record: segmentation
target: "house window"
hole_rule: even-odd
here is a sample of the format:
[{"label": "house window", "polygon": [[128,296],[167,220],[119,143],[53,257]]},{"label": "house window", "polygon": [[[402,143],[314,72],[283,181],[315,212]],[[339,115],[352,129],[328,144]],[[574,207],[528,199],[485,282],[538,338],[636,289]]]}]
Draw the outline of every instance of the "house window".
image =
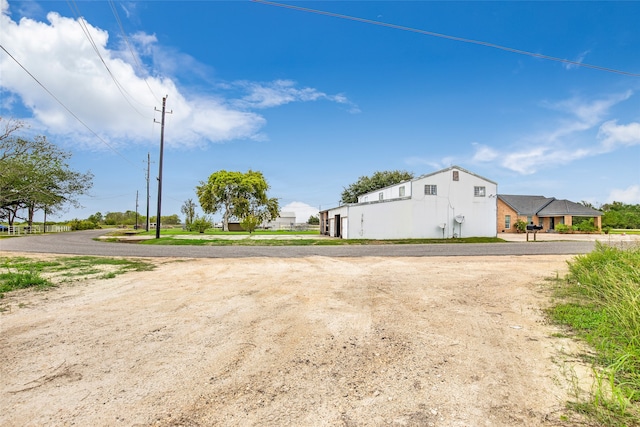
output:
[{"label": "house window", "polygon": [[452,177],[453,181],[459,181],[459,171],[455,170],[453,171],[452,172]]},{"label": "house window", "polygon": [[406,187],[402,186],[400,187],[399,188],[399,197],[404,197],[405,195],[405,188]]},{"label": "house window", "polygon": [[437,195],[437,185],[425,185],[424,188],[424,194],[427,195]]},{"label": "house window", "polygon": [[474,196],[477,197],[485,197],[486,193],[486,187],[482,186],[475,186],[474,189]]},{"label": "house window", "polygon": [[379,201],[382,201],[384,196],[383,197],[383,192],[380,192],[379,195]]},{"label": "house window", "polygon": [[509,215],[505,215],[505,229],[510,229],[511,227],[511,216]]}]

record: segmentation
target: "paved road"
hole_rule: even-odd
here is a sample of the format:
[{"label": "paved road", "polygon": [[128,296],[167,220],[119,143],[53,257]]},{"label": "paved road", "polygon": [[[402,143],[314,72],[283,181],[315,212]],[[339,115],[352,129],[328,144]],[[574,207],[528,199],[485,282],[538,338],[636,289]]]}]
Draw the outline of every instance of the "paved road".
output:
[{"label": "paved road", "polygon": [[0,239],[0,251],[110,256],[215,258],[286,257],[299,257],[318,256],[341,257],[383,256],[392,257],[457,256],[579,254],[590,252],[594,246],[594,241],[555,241],[461,244],[413,244],[345,246],[162,246],[103,242],[92,240],[105,234],[105,230],[86,231],[27,236],[4,239]]}]

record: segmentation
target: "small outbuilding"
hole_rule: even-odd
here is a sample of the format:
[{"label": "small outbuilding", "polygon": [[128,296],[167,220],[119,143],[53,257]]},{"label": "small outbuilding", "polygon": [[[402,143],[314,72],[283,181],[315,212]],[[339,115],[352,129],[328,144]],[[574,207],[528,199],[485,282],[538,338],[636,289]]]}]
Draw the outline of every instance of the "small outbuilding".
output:
[{"label": "small outbuilding", "polygon": [[496,237],[497,183],[457,166],[451,167],[359,196],[358,203],[349,204],[326,210],[320,212],[320,230],[321,234],[350,239],[390,239],[423,238],[480,237]]}]

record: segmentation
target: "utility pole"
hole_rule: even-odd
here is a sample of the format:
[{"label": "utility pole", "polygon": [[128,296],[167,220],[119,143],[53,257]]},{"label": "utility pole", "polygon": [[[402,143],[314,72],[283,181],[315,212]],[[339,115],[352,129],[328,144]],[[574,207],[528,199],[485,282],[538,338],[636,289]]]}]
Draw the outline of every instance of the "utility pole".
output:
[{"label": "utility pole", "polygon": [[146,220],[145,231],[148,232],[150,227],[150,215],[149,217],[150,212],[149,208],[150,198],[149,186],[150,176],[150,163],[151,165],[150,157],[150,153],[148,152],[147,166],[146,181]]},{"label": "utility pole", "polygon": [[161,208],[162,186],[163,157],[164,139],[165,116],[166,112],[166,100],[168,96],[167,94],[163,99],[162,104],[162,115],[160,124],[161,124],[160,150],[159,157],[158,188],[157,218],[156,221],[156,234],[155,238],[160,239],[161,218]]},{"label": "utility pole", "polygon": [[134,229],[137,230],[138,228],[138,209],[139,205],[138,200],[139,193],[137,189],[136,194],[136,214],[135,218],[136,218],[135,222],[135,226]]}]

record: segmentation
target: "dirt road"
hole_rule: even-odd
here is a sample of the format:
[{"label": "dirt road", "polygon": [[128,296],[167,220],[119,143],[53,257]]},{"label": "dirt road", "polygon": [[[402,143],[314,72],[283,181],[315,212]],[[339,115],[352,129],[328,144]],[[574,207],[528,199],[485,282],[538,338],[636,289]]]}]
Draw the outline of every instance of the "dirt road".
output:
[{"label": "dirt road", "polygon": [[159,259],[156,271],[130,273],[116,278],[66,285],[44,292],[22,292],[6,296],[4,304],[12,309],[1,314],[0,425],[7,426],[252,426],[550,426],[563,425],[570,384],[563,374],[563,351],[571,343],[552,336],[556,329],[545,323],[541,310],[549,295],[547,278],[565,274],[567,256],[537,256],[393,258],[338,258],[316,257],[289,259]]}]

